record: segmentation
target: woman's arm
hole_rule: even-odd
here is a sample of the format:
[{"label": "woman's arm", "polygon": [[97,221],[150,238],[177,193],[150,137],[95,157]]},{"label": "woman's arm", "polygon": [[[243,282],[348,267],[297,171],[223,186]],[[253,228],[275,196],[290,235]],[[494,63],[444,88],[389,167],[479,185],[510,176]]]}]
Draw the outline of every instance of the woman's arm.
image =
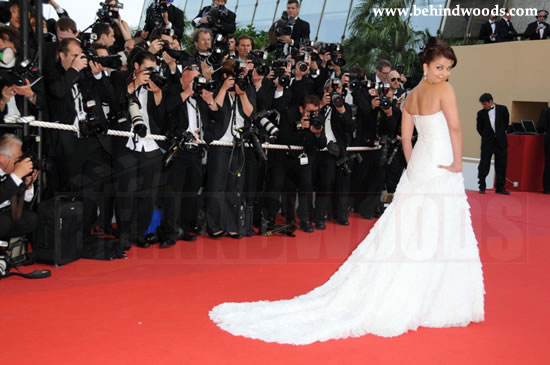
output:
[{"label": "woman's arm", "polygon": [[441,100],[441,108],[446,118],[450,135],[453,153],[453,163],[449,166],[438,166],[453,172],[462,172],[462,155],[463,149],[462,132],[454,90],[450,84],[443,82],[441,86],[442,87]]},{"label": "woman's arm", "polygon": [[402,141],[402,146],[405,158],[407,163],[409,162],[412,152],[412,139],[414,128],[414,122],[411,114],[407,110],[406,106],[402,109],[401,131]]}]

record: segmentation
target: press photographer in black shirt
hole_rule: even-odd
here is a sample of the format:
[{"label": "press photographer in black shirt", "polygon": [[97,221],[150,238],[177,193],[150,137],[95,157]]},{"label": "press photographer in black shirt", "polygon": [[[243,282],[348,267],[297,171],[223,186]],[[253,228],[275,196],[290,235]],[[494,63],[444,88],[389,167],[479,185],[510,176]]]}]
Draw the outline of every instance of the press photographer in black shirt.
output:
[{"label": "press photographer in black shirt", "polygon": [[244,145],[242,143],[255,115],[256,96],[252,87],[245,84],[249,82],[243,74],[243,69],[237,60],[230,60],[225,62],[221,71],[223,83],[216,96],[215,102],[222,111],[224,116],[223,122],[210,123],[205,132],[205,138],[207,142],[213,141],[230,142],[234,147],[210,146],[208,153],[207,172],[208,176],[207,189],[207,230],[210,236],[216,238],[228,234],[233,238],[240,238],[238,213],[242,203],[241,195],[243,190],[245,173],[244,169],[245,161]]},{"label": "press photographer in black shirt", "polygon": [[314,162],[314,171],[316,190],[315,208],[313,214],[313,220],[317,229],[325,229],[325,220],[330,204],[329,199],[333,198],[334,206],[333,205],[334,217],[339,224],[348,225],[348,217],[346,195],[350,188],[350,170],[351,161],[345,166],[338,166],[338,162],[348,157],[346,149],[350,143],[355,127],[351,113],[351,107],[344,102],[342,83],[338,78],[327,81],[323,98],[321,104],[321,111],[325,116],[324,132],[327,140],[328,152],[318,153]]},{"label": "press photographer in black shirt", "polygon": [[[321,101],[314,95],[306,96],[300,106],[288,108],[289,100],[292,96],[288,91],[283,93],[283,89],[276,79],[277,91],[273,105],[282,114],[279,126],[280,132],[278,144],[303,146],[304,151],[280,151],[276,150],[270,151],[269,160],[269,179],[264,208],[264,217],[274,224],[279,205],[278,201],[287,179],[299,190],[299,202],[298,215],[301,229],[305,232],[313,232],[314,228],[311,222],[313,192],[312,171],[312,164],[318,150],[324,148],[327,142],[323,126],[323,116],[319,114]],[[287,204],[286,213],[286,224],[295,225],[295,191],[289,191],[286,200]]]},{"label": "press photographer in black shirt", "polygon": [[171,146],[165,155],[164,162],[166,178],[166,184],[161,201],[163,211],[161,224],[158,230],[161,247],[167,247],[172,245],[178,240],[193,241],[197,238],[190,234],[198,224],[197,220],[198,212],[198,198],[203,179],[201,160],[204,155],[203,147],[196,144],[188,144],[203,139],[204,135],[204,126],[210,123],[223,123],[224,116],[214,101],[213,90],[214,84],[206,82],[205,78],[201,76],[196,64],[190,64],[183,68],[180,91],[167,96],[167,106],[174,110],[168,110],[170,117],[165,127],[166,132],[172,136]]}]

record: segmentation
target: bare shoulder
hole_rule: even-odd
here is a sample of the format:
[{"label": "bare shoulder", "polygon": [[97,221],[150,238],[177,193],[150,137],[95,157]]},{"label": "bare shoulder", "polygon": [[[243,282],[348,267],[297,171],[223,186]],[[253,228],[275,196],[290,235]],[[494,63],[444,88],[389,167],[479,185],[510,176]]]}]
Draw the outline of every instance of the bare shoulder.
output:
[{"label": "bare shoulder", "polygon": [[448,82],[441,82],[436,85],[435,85],[438,89],[438,94],[439,92],[442,97],[454,97],[455,93],[453,88],[451,84]]},{"label": "bare shoulder", "polygon": [[418,86],[414,87],[405,99],[405,102],[403,106],[403,110],[409,114],[417,114],[416,105],[417,96],[418,92]]}]

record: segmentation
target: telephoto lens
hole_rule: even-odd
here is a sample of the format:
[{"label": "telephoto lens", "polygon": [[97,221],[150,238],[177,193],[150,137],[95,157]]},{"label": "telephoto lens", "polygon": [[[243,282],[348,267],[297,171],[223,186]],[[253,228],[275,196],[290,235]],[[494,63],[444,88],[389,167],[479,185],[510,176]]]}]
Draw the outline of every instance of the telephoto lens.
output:
[{"label": "telephoto lens", "polygon": [[144,138],[147,134],[147,127],[145,123],[142,115],[140,111],[140,106],[138,101],[134,98],[130,98],[128,102],[128,109],[132,126],[132,131],[136,134],[141,138]]}]

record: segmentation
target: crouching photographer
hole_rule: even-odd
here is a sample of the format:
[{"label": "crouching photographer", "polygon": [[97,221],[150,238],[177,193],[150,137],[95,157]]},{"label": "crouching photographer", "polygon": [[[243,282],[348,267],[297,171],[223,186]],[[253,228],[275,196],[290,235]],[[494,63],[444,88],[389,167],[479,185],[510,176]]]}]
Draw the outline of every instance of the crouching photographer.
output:
[{"label": "crouching photographer", "polygon": [[25,203],[31,202],[34,196],[34,189],[33,185],[37,178],[38,174],[35,164],[31,158],[22,154],[22,141],[12,134],[6,134],[0,137],[0,240],[7,240],[14,237],[30,234],[37,228],[37,218],[36,214],[25,206]]},{"label": "crouching photographer", "polygon": [[[351,107],[344,102],[342,82],[338,79],[329,79],[325,85],[325,92],[321,104],[321,111],[326,117],[324,129],[327,140],[328,153],[318,153],[314,165],[314,173],[317,190],[313,220],[317,229],[325,229],[325,215],[333,216],[339,224],[348,225],[348,217],[346,195],[350,188],[349,162],[343,162],[349,160],[346,150],[351,141],[351,137],[355,129],[351,113]],[[333,212],[327,211],[331,205],[329,199],[333,196]]]},{"label": "crouching photographer", "polygon": [[[312,163],[318,150],[326,147],[326,137],[324,133],[324,115],[320,113],[320,101],[318,97],[313,95],[305,97],[302,103],[299,107],[288,108],[290,93],[286,92],[280,97],[283,87],[276,80],[278,92],[274,101],[275,108],[282,114],[279,126],[280,133],[278,143],[285,145],[295,145],[304,147],[304,151],[274,151],[270,152],[269,169],[269,182],[264,207],[264,216],[273,226],[275,218],[279,206],[278,201],[286,182],[290,180],[291,186],[297,186],[299,193],[299,202],[298,215],[300,219],[300,227],[305,232],[313,232],[314,229],[311,222],[313,192],[312,173]],[[286,223],[295,229],[295,191],[290,191],[287,196]]]},{"label": "crouching photographer", "polygon": [[165,155],[164,160],[166,183],[161,202],[163,212],[161,224],[158,229],[161,247],[169,247],[179,240],[188,241],[195,241],[197,237],[191,234],[197,226],[199,191],[202,185],[203,175],[201,161],[204,156],[204,147],[196,143],[204,138],[204,126],[212,122],[222,124],[224,116],[214,101],[213,93],[217,88],[216,82],[208,81],[198,71],[198,64],[184,66],[180,81],[181,87],[180,92],[167,96],[167,106],[171,106],[175,110],[167,110],[172,117],[168,118],[170,125],[165,125],[167,133],[170,137],[170,146]]},{"label": "crouching photographer", "polygon": [[245,178],[245,163],[244,140],[248,134],[252,120],[255,115],[256,96],[248,78],[244,73],[244,65],[234,59],[225,62],[221,72],[223,82],[214,100],[223,113],[223,121],[209,124],[205,132],[205,140],[231,143],[233,147],[217,146],[210,146],[208,154],[207,171],[208,176],[207,189],[207,231],[211,237],[216,238],[229,234],[233,239],[241,237],[239,226],[239,212],[243,203],[241,199]]}]

